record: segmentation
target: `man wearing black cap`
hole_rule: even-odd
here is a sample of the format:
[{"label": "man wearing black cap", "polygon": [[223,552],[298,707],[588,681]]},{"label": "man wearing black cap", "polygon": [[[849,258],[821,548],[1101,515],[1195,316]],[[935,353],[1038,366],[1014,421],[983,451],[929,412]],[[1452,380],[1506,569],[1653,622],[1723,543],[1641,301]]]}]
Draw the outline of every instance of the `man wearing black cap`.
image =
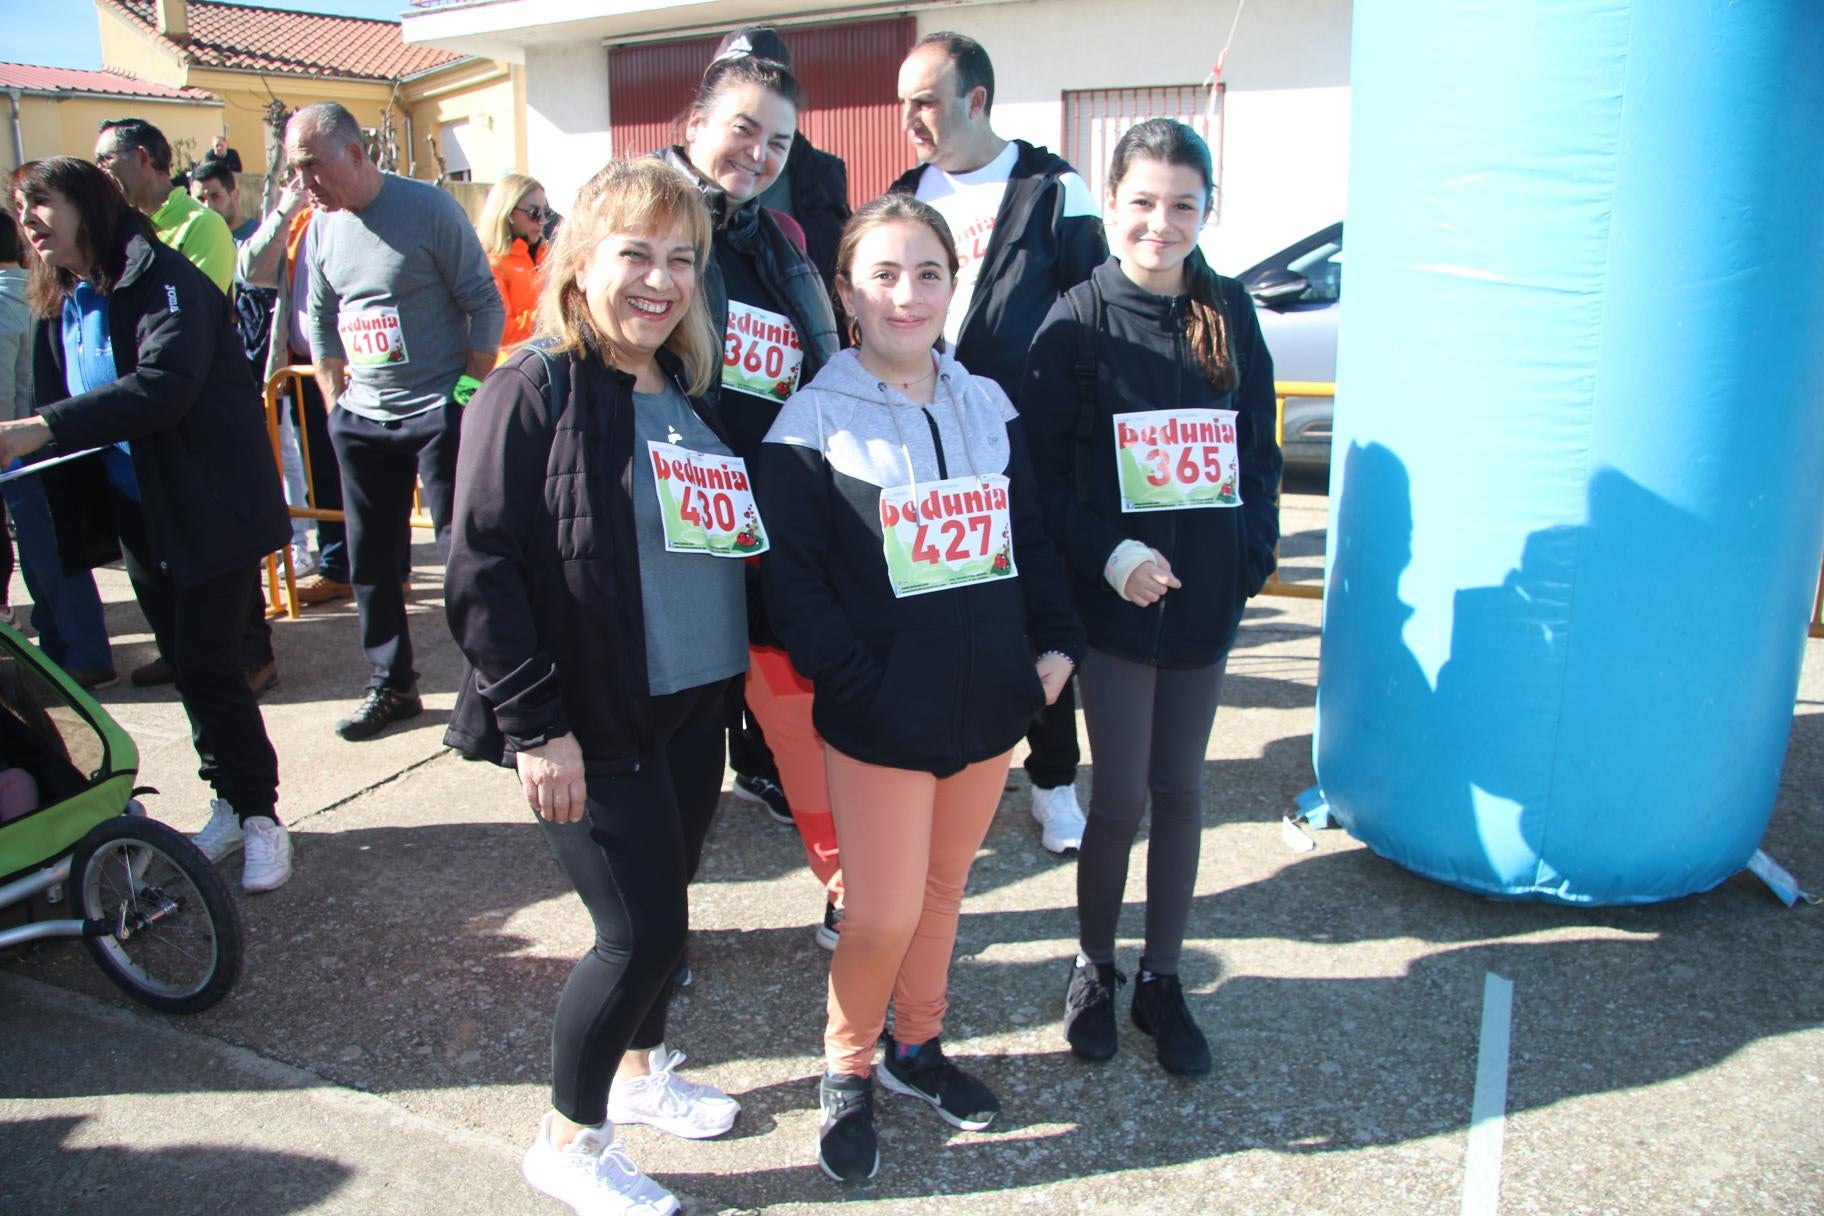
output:
[{"label": "man wearing black cap", "polygon": [[[824,279],[827,288],[833,289],[836,250],[842,230],[850,215],[846,166],[840,158],[813,147],[801,127],[792,143],[785,168],[774,183],[758,197],[762,206],[791,216],[805,232],[807,254]],[[724,37],[711,62],[744,55],[776,62],[791,70],[793,66],[792,54],[777,29],[766,24],[737,28]]]}]

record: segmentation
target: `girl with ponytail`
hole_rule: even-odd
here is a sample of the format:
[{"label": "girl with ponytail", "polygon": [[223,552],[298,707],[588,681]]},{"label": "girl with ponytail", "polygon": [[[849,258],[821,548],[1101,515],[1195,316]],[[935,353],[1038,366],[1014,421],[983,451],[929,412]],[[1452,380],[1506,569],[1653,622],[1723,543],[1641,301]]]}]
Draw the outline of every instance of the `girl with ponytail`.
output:
[{"label": "girl with ponytail", "polygon": [[1103,210],[1112,257],[1055,305],[1034,340],[1020,397],[1050,534],[1065,556],[1089,645],[1078,676],[1096,773],[1077,868],[1080,941],[1067,988],[1065,1035],[1075,1055],[1103,1061],[1117,1053],[1115,941],[1132,843],[1150,801],[1145,938],[1130,1015],[1139,1030],[1154,1038],[1161,1067],[1184,1076],[1209,1071],[1210,1049],[1187,1004],[1177,971],[1198,869],[1205,757],[1229,653],[1246,601],[1260,590],[1273,567],[1278,531],[1276,495],[1282,464],[1274,433],[1273,369],[1249,296],[1237,281],[1214,274],[1196,244],[1214,192],[1210,150],[1185,123],[1156,118],[1131,127],[1115,148]]}]

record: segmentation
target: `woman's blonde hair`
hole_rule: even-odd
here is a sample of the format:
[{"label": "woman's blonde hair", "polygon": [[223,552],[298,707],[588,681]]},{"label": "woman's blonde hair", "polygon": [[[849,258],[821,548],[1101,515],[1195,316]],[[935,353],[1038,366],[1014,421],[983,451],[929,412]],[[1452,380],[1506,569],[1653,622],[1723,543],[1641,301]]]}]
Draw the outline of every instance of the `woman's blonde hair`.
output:
[{"label": "woman's blonde hair", "polygon": [[710,215],[695,185],[681,173],[658,159],[613,160],[580,189],[573,207],[558,230],[538,308],[538,335],[555,340],[558,351],[580,353],[591,343],[612,363],[615,351],[623,347],[620,333],[601,333],[591,317],[580,279],[586,262],[602,239],[615,232],[659,234],[680,226],[695,252],[696,280],[682,319],[664,344],[683,364],[689,395],[704,393],[719,368],[722,344],[711,321],[700,284],[708,263],[713,235]]},{"label": "woman's blonde hair", "polygon": [[476,227],[484,253],[491,259],[509,254],[516,236],[511,229],[509,218],[531,192],[542,189],[541,183],[527,175],[509,173],[500,178],[490,190],[484,202]]}]

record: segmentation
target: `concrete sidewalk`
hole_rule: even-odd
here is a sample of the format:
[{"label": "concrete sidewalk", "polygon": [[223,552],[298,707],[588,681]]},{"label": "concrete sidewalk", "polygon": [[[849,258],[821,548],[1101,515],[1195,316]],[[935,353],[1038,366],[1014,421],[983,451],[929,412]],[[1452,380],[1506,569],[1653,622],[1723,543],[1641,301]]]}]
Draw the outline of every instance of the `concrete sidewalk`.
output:
[{"label": "concrete sidewalk", "polygon": [[[1211,745],[1203,860],[1183,974],[1219,1062],[1200,1083],[1166,1077],[1124,1017],[1121,1056],[1100,1068],[1070,1058],[1060,1036],[1063,989],[1075,938],[1074,868],[1041,850],[1018,773],[975,869],[960,934],[946,1044],[1002,1096],[1006,1123],[993,1133],[958,1133],[891,1094],[880,1099],[883,1168],[874,1184],[843,1192],[814,1167],[815,1095],[827,956],[811,939],[822,905],[794,834],[751,805],[725,798],[692,899],[694,984],[675,1003],[670,1040],[692,1057],[687,1071],[740,1097],[745,1112],[728,1138],[694,1143],[628,1128],[634,1158],[698,1212],[811,1213],[842,1202],[871,1213],[1119,1212],[1458,1213],[1470,1169],[1498,1185],[1500,1213],[1824,1213],[1824,916],[1783,909],[1751,878],[1655,909],[1591,910],[1490,902],[1423,882],[1332,831],[1301,856],[1280,842],[1279,814],[1307,784],[1319,616],[1315,602],[1272,599],[1250,610]],[[517,1158],[546,1103],[548,1034],[555,994],[591,933],[506,772],[457,760],[439,745],[456,673],[427,546],[420,546],[412,620],[429,708],[424,718],[367,744],[343,744],[328,729],[363,684],[352,607],[335,606],[274,626],[285,683],[265,702],[298,851],[297,875],[283,891],[245,899],[249,961],[239,986],[218,1009],[182,1020],[147,1013],[119,997],[74,942],[28,951],[0,968],[0,1212],[559,1213],[518,1179]],[[1810,642],[1787,768],[1767,848],[1811,888],[1824,887],[1824,643]],[[171,692],[121,687],[101,697],[141,744],[152,814],[188,831],[207,818],[181,713]],[[1473,1168],[1466,1150],[1489,974],[1514,983],[1502,1152]],[[1288,503],[1288,566],[1309,578],[1322,540],[1322,499]],[[105,583],[122,671],[149,655],[122,579]],[[1141,912],[1129,906],[1120,963],[1132,972]],[[1135,851],[1130,904],[1144,893],[1144,848]]]}]

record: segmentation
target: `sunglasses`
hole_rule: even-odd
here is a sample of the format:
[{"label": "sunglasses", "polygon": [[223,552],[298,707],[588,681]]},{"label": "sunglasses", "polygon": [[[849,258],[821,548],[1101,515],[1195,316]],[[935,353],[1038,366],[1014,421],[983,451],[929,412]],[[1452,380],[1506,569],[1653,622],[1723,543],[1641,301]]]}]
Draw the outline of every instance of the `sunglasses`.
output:
[{"label": "sunglasses", "polygon": [[534,223],[541,223],[552,213],[547,207],[521,205],[513,210],[523,213]]}]

